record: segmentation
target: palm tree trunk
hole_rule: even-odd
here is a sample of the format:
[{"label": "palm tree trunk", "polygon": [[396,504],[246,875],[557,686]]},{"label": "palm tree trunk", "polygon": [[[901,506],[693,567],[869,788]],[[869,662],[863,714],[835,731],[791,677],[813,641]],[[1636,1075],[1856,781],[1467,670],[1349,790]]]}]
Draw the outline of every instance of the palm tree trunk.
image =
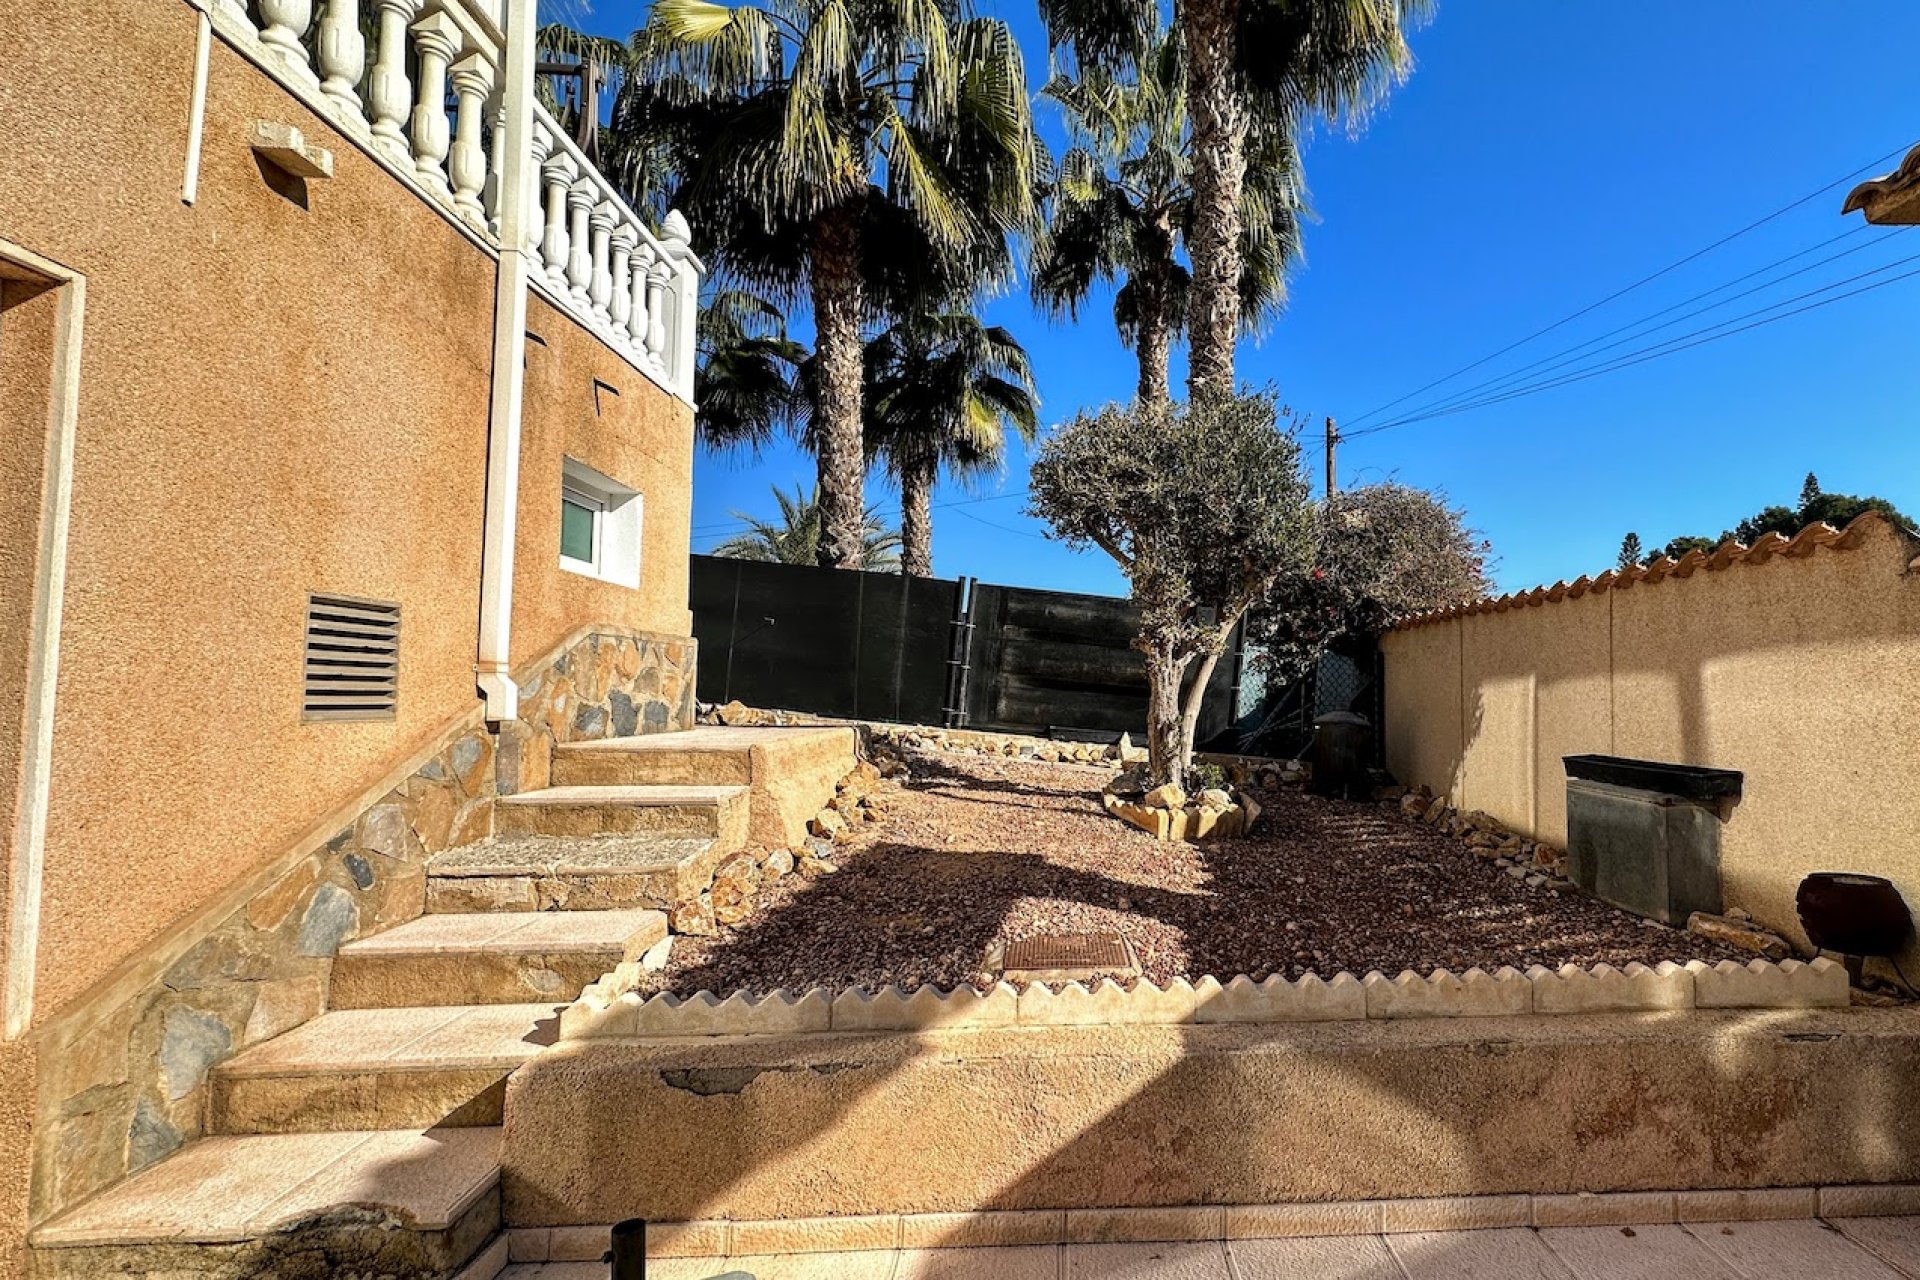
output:
[{"label": "palm tree trunk", "polygon": [[905,576],[929,578],[933,576],[931,536],[931,490],[936,480],[937,464],[933,459],[911,462],[902,471],[900,478],[902,497],[901,527],[902,547],[901,566]]},{"label": "palm tree trunk", "polygon": [[1136,325],[1135,350],[1139,369],[1137,394],[1142,404],[1165,405],[1170,397],[1169,374],[1170,333],[1163,296],[1155,289],[1142,289],[1140,314]]},{"label": "palm tree trunk", "polygon": [[1241,198],[1244,179],[1248,111],[1238,81],[1237,31],[1240,0],[1181,0],[1178,17],[1184,34],[1193,149],[1191,180],[1195,207],[1190,252],[1194,269],[1188,320],[1190,340],[1189,395],[1211,389],[1231,394],[1234,388],[1234,351],[1239,325]]},{"label": "palm tree trunk", "polygon": [[819,402],[813,406],[818,442],[818,502],[822,524],[817,562],[823,567],[857,569],[863,565],[864,480],[866,461],[863,445],[862,325],[864,313],[859,212],[851,203],[825,212],[814,225],[811,263],[811,292],[815,320]]}]

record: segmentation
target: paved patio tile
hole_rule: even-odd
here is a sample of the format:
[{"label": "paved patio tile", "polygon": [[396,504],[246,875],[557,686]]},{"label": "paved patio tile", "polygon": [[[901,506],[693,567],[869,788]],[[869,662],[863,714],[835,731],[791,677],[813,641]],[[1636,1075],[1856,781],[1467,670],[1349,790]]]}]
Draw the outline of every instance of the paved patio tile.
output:
[{"label": "paved patio tile", "polygon": [[1721,1260],[1745,1277],[1793,1276],[1818,1277],[1822,1280],[1900,1280],[1900,1273],[1828,1225],[1816,1220],[1695,1224],[1686,1229]]},{"label": "paved patio tile", "polygon": [[1531,1229],[1502,1229],[1400,1234],[1386,1237],[1387,1244],[1410,1280],[1569,1280],[1572,1274]]},{"label": "paved patio tile", "polygon": [[748,1273],[756,1280],[891,1280],[897,1255],[893,1250],[838,1253],[734,1256],[728,1258],[722,1271],[740,1271]]},{"label": "paved patio tile", "polygon": [[893,1280],[1057,1280],[1061,1263],[1059,1246],[1039,1246],[908,1250],[900,1253]]},{"label": "paved patio tile", "polygon": [[1197,1243],[1144,1243],[1065,1246],[1064,1280],[1231,1280],[1224,1244],[1216,1242]]},{"label": "paved patio tile", "polygon": [[1541,1238],[1580,1280],[1744,1280],[1736,1272],[1721,1264],[1707,1248],[1676,1225],[1656,1224],[1624,1228],[1615,1226],[1550,1228],[1540,1231]]},{"label": "paved patio tile", "polygon": [[1375,1235],[1358,1236],[1278,1239],[1272,1240],[1236,1240],[1229,1246],[1238,1280],[1403,1280],[1403,1275],[1382,1237]]},{"label": "paved patio tile", "polygon": [[1920,1277],[1920,1216],[1834,1219],[1834,1223],[1846,1237],[1908,1276]]}]

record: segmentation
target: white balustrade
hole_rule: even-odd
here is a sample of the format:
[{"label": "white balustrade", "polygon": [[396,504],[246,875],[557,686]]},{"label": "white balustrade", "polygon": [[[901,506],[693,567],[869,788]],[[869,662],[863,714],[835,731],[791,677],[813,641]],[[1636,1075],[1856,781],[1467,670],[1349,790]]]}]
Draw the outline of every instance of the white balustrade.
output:
[{"label": "white balustrade", "polygon": [[[215,30],[449,216],[486,249],[497,249],[508,134],[501,108],[500,67],[505,66],[500,0],[254,0],[259,23],[249,16],[246,0],[206,0]],[[530,285],[657,381],[682,398],[691,398],[695,319],[701,266],[693,254],[685,219],[670,212],[656,236],[549,112],[536,105],[531,134],[522,143],[530,156],[526,249],[537,256]],[[363,35],[362,15],[371,10],[372,38]]]}]

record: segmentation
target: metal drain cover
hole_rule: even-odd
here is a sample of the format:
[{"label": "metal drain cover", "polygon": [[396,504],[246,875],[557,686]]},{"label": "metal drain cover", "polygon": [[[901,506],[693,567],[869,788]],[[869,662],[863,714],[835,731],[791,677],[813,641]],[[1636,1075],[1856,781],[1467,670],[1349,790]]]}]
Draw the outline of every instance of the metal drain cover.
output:
[{"label": "metal drain cover", "polygon": [[1099,974],[1136,975],[1139,970],[1137,959],[1129,943],[1117,932],[1033,936],[1015,940],[1007,945],[1002,961],[1005,977],[1031,981],[1059,981],[1084,980]]}]

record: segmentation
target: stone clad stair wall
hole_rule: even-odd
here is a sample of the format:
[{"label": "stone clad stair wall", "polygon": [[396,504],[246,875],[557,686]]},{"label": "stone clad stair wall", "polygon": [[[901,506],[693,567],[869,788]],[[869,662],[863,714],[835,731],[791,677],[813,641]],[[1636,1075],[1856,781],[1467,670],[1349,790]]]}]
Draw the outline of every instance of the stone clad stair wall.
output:
[{"label": "stone clad stair wall", "polygon": [[[331,1260],[319,1274],[446,1274],[447,1244],[490,1212],[495,1225],[500,1082],[552,1035],[552,1013],[586,983],[665,934],[664,918],[651,912],[572,913],[571,921],[492,919],[467,938],[426,937],[427,863],[437,853],[488,838],[497,798],[545,787],[554,749],[586,735],[692,725],[694,644],[688,639],[586,628],[529,667],[521,687],[523,719],[492,733],[472,711],[450,726],[435,744],[326,818],[271,868],[164,941],[91,1000],[48,1026],[43,1049],[29,1236],[40,1275],[280,1274],[273,1260],[295,1245],[281,1227],[315,1217],[303,1195],[333,1186],[396,1209],[418,1239],[394,1253],[357,1254],[326,1212],[293,1233]],[[411,1010],[374,1033],[371,1018],[337,1020],[360,1010]],[[467,1173],[484,1165],[486,1187],[474,1190]],[[182,1196],[186,1184],[209,1187],[209,1196]],[[233,1195],[212,1194],[229,1178]]]}]

